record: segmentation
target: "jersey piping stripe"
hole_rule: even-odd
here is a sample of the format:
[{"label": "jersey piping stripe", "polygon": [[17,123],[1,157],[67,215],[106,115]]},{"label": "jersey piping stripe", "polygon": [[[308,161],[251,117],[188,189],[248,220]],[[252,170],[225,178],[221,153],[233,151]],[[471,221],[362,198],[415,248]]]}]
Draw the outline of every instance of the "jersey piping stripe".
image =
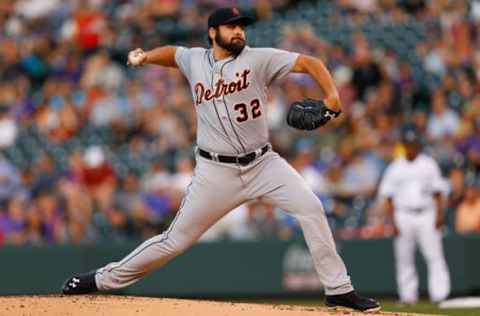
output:
[{"label": "jersey piping stripe", "polygon": [[211,58],[210,50],[211,52],[210,48],[209,50],[206,50],[205,52],[207,56],[208,61],[211,67],[212,68],[213,68],[213,64]]},{"label": "jersey piping stripe", "polygon": [[[222,121],[218,112],[217,105],[214,98],[212,100],[215,111],[220,124],[228,140],[228,142],[232,147],[235,151],[235,152],[239,153],[239,151],[234,145]],[[213,66],[210,59],[210,55],[207,50],[207,57],[209,62],[212,69],[211,70],[212,72],[210,85],[213,92],[213,81],[214,71]]]},{"label": "jersey piping stripe", "polygon": [[[118,265],[111,267],[108,271],[109,273],[114,269],[118,268],[125,264],[142,252],[149,247],[155,244],[164,242],[169,239],[168,238],[170,233],[173,229],[177,220],[180,216],[184,205],[192,184],[195,176],[195,171],[192,177],[192,179],[187,188],[187,192],[183,199],[182,198],[181,204],[177,213],[170,226],[166,232],[165,237],[158,241],[153,241],[137,251],[136,253],[133,253],[128,256],[121,261]],[[106,271],[96,271],[96,274],[102,274]]]},{"label": "jersey piping stripe", "polygon": [[[237,132],[231,119],[230,113],[229,113],[226,101],[225,100],[225,95],[222,95],[222,97],[225,109],[232,128],[236,136],[238,141],[240,144],[242,148],[244,153],[246,153],[246,149],[239,136]],[[233,62],[236,58],[236,57],[233,59],[228,61],[223,64],[220,70],[220,74],[223,78],[223,69],[228,63]]]},{"label": "jersey piping stripe", "polygon": [[[146,249],[151,246],[155,244],[164,242],[169,239],[169,234],[173,229],[174,226],[181,214],[181,208],[179,208],[179,210],[176,215],[169,228],[165,233],[165,237],[160,240],[156,241],[153,241],[137,251],[136,253],[133,253],[124,259],[117,265],[113,267],[111,267],[108,271],[109,273],[113,270],[120,267],[125,264],[129,262],[130,260],[134,258]],[[182,204],[181,206],[183,207],[184,202],[182,199]],[[101,272],[96,272],[102,274],[105,272],[103,271]]]},{"label": "jersey piping stripe", "polygon": [[[113,271],[115,269],[119,268],[130,261],[130,260],[134,258],[146,249],[155,244],[165,242],[169,237],[169,233],[172,231],[175,224],[178,218],[180,217],[181,213],[181,208],[179,208],[179,210],[176,215],[169,228],[165,234],[165,237],[160,240],[157,241],[153,241],[137,251],[137,252],[131,254],[116,265],[112,267],[108,270],[109,273]],[[96,274],[102,274],[106,271],[97,271]],[[183,200],[182,202],[182,207],[183,205]]]},{"label": "jersey piping stripe", "polygon": [[[220,117],[217,107],[217,105],[214,99],[212,99],[212,100],[216,114],[220,124],[222,127],[230,145],[232,146],[237,153],[239,153],[239,151],[233,144],[229,135]],[[213,70],[212,73],[211,85],[213,88]],[[227,113],[228,115],[228,110]]]}]

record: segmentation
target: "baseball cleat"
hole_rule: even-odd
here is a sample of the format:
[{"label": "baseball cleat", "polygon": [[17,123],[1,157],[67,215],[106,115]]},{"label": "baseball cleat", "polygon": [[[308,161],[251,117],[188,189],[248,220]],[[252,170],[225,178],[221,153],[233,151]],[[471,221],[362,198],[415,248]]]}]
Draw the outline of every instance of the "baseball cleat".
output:
[{"label": "baseball cleat", "polygon": [[84,274],[75,275],[67,279],[62,286],[62,290],[63,294],[68,295],[73,295],[93,293],[98,291],[95,280],[95,271]]},{"label": "baseball cleat", "polygon": [[380,311],[381,307],[379,303],[373,299],[359,296],[354,292],[356,291],[352,291],[347,293],[338,295],[326,295],[325,303],[327,307],[334,309],[340,309],[345,308],[352,309],[368,313]]}]

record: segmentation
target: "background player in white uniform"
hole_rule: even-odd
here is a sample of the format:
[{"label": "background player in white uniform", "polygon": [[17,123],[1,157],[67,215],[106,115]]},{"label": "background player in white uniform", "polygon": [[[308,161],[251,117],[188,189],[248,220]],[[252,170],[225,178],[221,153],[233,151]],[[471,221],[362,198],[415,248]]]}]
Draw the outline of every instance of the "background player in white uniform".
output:
[{"label": "background player in white uniform", "polygon": [[339,114],[341,107],[339,97],[330,74],[321,61],[312,57],[270,48],[251,48],[245,45],[244,26],[252,22],[249,18],[241,15],[236,8],[224,8],[214,12],[208,19],[208,33],[213,49],[165,46],[146,52],[140,49],[132,51],[129,55],[129,63],[134,66],[153,64],[179,68],[189,81],[197,115],[197,143],[198,147],[194,175],[178,213],[167,231],[146,241],[121,261],[111,263],[91,273],[73,276],[65,282],[63,289],[64,294],[78,294],[122,288],[135,282],[152,270],[160,267],[189,248],[210,227],[232,209],[245,202],[260,198],[293,214],[298,220],[302,228],[320,279],[324,285],[327,305],[334,307],[343,306],[366,311],[381,309],[376,301],[356,296],[345,266],[336,249],[321,202],[311,191],[301,177],[287,162],[271,149],[268,139],[268,132],[266,115],[267,87],[275,80],[282,78],[290,72],[308,73],[320,86],[325,94],[324,103],[331,112]]},{"label": "background player in white uniform", "polygon": [[380,197],[385,200],[386,209],[394,226],[395,232],[394,250],[396,261],[396,277],[401,302],[407,304],[415,304],[418,299],[418,277],[415,266],[415,252],[417,244],[426,261],[428,270],[428,287],[430,298],[433,302],[440,302],[448,296],[450,289],[450,281],[449,274],[443,251],[441,229],[444,223],[444,199],[442,194],[445,190],[445,183],[441,176],[440,170],[435,160],[420,151],[419,135],[412,129],[406,129],[403,134],[403,141],[407,157],[400,157],[394,160],[387,168],[380,185],[379,192]]}]

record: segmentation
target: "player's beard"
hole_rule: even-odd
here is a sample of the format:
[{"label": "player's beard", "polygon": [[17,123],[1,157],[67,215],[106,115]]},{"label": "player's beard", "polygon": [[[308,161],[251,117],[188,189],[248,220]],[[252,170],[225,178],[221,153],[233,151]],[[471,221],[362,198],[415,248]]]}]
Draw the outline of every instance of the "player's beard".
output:
[{"label": "player's beard", "polygon": [[234,56],[238,56],[242,51],[246,44],[244,40],[238,37],[231,38],[230,42],[229,42],[223,38],[220,34],[220,32],[216,32],[215,39],[217,45],[231,53]]}]

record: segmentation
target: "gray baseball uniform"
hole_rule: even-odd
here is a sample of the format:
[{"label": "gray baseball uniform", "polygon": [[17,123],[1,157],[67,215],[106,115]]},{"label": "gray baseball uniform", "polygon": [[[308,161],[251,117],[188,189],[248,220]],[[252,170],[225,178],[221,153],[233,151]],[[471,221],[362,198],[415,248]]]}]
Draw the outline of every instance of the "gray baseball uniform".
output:
[{"label": "gray baseball uniform", "polygon": [[[212,49],[177,47],[175,57],[176,63],[189,81],[197,114],[197,147],[208,152],[214,159],[210,160],[197,155],[193,178],[178,212],[170,227],[163,233],[146,241],[122,260],[111,263],[97,270],[95,278],[99,290],[117,289],[130,285],[152,270],[161,266],[186,250],[210,227],[232,209],[249,200],[260,198],[287,211],[297,218],[303,231],[321,281],[324,285],[326,294],[333,295],[346,293],[353,289],[344,264],[337,252],[320,200],[315,196],[301,177],[284,159],[270,149],[263,155],[261,150],[268,142],[268,132],[265,105],[267,101],[266,89],[275,80],[284,77],[295,64],[298,54],[271,48],[251,48],[246,46],[240,55],[217,61],[213,58]],[[217,155],[240,156],[254,152],[257,158],[248,164],[218,162]]]}]

